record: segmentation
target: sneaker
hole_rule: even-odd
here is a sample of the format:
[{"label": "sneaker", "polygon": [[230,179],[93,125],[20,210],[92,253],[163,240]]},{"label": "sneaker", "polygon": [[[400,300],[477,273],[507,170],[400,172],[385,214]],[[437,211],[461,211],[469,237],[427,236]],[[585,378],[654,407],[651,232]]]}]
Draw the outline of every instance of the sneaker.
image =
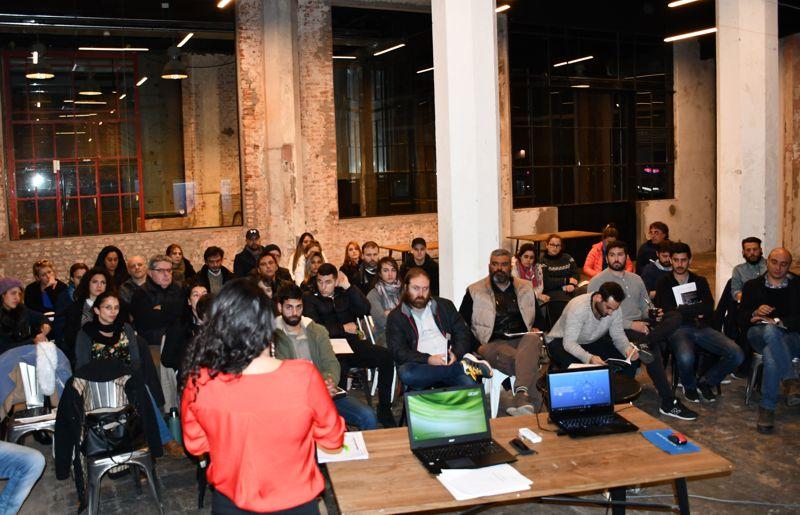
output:
[{"label": "sneaker", "polygon": [[647,365],[653,362],[655,358],[649,347],[648,343],[641,343],[638,347],[638,352],[640,361],[646,365]]},{"label": "sneaker", "polygon": [[787,406],[792,407],[800,405],[800,380],[796,379],[792,379],[784,381],[786,388],[786,396],[785,401]]},{"label": "sneaker", "polygon": [[659,410],[661,414],[677,418],[683,420],[687,420],[692,421],[698,419],[698,414],[685,406],[676,398],[671,403],[663,404],[662,405]]},{"label": "sneaker", "polygon": [[684,396],[685,399],[690,402],[695,403],[699,403],[700,401],[697,390],[696,389],[692,390],[691,389],[683,388]]},{"label": "sneaker", "polygon": [[758,412],[757,427],[757,431],[762,434],[771,434],[774,430],[774,424],[775,410],[769,410],[760,406]]},{"label": "sneaker", "polygon": [[535,414],[535,408],[527,392],[523,390],[518,390],[514,395],[512,406],[508,407],[506,410],[507,415],[516,416]]},{"label": "sneaker", "polygon": [[477,382],[483,377],[487,378],[491,378],[493,374],[492,368],[487,361],[479,359],[469,352],[463,356],[461,362],[465,373],[471,377]]},{"label": "sneaker", "polygon": [[698,388],[700,396],[703,400],[707,402],[712,403],[716,401],[716,396],[713,391],[710,385],[702,382],[698,384]]}]

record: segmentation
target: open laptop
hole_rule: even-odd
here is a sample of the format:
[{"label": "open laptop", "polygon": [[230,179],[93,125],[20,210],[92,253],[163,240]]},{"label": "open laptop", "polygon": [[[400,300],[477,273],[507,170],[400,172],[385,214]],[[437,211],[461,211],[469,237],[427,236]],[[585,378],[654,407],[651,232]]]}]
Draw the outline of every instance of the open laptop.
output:
[{"label": "open laptop", "polygon": [[476,385],[428,390],[406,392],[404,399],[408,425],[410,446],[413,453],[431,473],[438,474],[442,469],[475,468],[513,462],[517,459],[492,439],[489,421],[489,413],[482,386]]},{"label": "open laptop", "polygon": [[548,376],[548,394],[550,410],[550,419],[571,437],[582,437],[638,431],[638,427],[628,421],[614,411],[611,370],[606,366],[567,369],[562,371],[549,371]]}]

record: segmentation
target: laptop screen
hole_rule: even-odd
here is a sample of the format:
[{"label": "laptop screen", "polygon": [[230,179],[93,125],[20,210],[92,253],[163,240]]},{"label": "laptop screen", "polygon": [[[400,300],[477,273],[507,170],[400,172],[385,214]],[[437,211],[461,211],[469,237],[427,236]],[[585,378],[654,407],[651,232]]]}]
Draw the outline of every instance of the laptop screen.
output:
[{"label": "laptop screen", "polygon": [[408,424],[412,445],[435,440],[450,439],[461,436],[487,433],[488,429],[482,388],[481,386],[463,388],[416,392],[406,395]]},{"label": "laptop screen", "polygon": [[597,369],[573,369],[560,373],[548,374],[550,403],[551,411],[584,410],[588,408],[612,405],[612,399],[609,369],[604,367]]}]

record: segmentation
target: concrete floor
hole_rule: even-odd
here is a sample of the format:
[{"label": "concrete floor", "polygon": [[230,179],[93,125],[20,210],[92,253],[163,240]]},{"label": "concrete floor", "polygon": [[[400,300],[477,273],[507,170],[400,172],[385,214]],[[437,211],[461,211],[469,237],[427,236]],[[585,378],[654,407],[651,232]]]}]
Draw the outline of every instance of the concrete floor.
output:
[{"label": "concrete floor", "polygon": [[[754,430],[758,396],[750,406],[744,406],[744,381],[734,380],[731,384],[723,386],[722,395],[716,404],[699,406],[700,418],[693,423],[661,416],[666,422],[734,463],[735,469],[732,475],[689,482],[689,495],[699,495],[732,500],[790,504],[800,502],[800,409],[780,406],[777,413],[777,428],[774,435],[761,436]],[[210,513],[208,506],[203,510],[197,510],[195,468],[189,461],[164,458],[159,460],[157,467],[161,482],[165,512],[170,514],[185,513]],[[73,512],[77,501],[73,481],[56,481],[52,458],[48,456],[47,468],[22,509],[23,514],[59,514]],[[145,515],[159,513],[145,486],[142,496],[137,496],[128,477],[114,481],[104,478],[101,493],[101,512],[107,514],[131,514]],[[800,513],[800,506],[778,508],[756,505],[731,505],[694,498],[689,502],[696,513]],[[485,511],[494,514],[529,513],[598,513],[606,508],[545,505],[529,503],[491,507]],[[657,395],[645,374],[638,377],[645,390],[636,405],[651,415],[658,417]],[[713,292],[713,256],[696,256],[694,269],[709,278]],[[670,485],[647,487],[639,496],[672,495]],[[29,438],[26,443],[48,455],[50,449],[41,446]],[[642,498],[646,502],[673,503],[669,498]],[[501,408],[510,400],[507,394],[501,401]],[[330,512],[338,511],[331,505]]]}]

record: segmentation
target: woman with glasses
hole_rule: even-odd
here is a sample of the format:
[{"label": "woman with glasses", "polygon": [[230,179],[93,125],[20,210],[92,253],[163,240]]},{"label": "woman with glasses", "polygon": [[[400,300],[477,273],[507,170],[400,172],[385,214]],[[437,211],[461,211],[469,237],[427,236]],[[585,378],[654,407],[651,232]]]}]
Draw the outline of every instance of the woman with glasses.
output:
[{"label": "woman with glasses", "polygon": [[563,252],[563,240],[556,234],[550,234],[546,241],[546,253],[541,259],[542,283],[542,293],[549,297],[548,315],[551,323],[555,324],[567,303],[575,296],[579,281],[579,273],[575,260],[568,254]]}]

